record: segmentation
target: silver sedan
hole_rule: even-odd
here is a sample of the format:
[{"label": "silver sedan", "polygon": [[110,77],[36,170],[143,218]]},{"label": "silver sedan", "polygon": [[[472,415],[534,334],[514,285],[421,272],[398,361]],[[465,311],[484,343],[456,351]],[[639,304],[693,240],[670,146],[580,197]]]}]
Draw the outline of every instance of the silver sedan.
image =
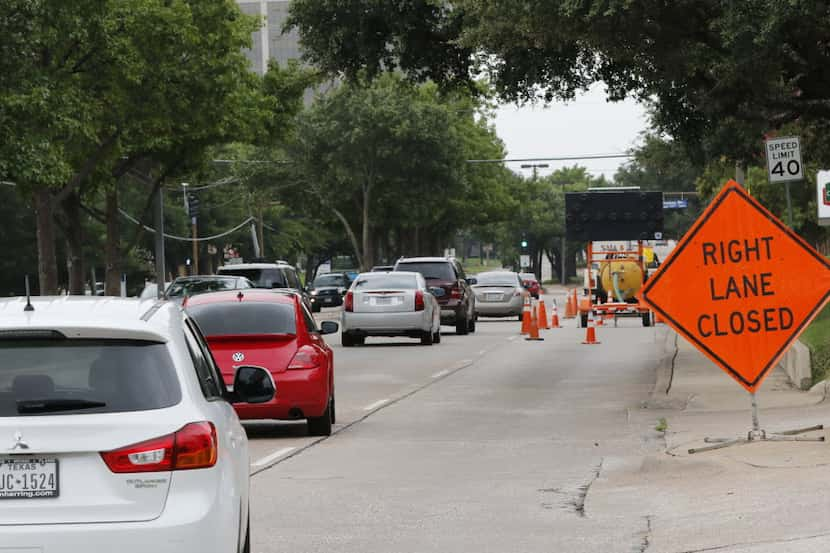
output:
[{"label": "silver sedan", "polygon": [[363,344],[367,336],[405,336],[413,338],[419,338],[422,344],[427,345],[440,342],[440,309],[434,294],[443,294],[443,289],[429,289],[421,273],[397,271],[388,273],[382,272],[361,273],[354,281],[344,297],[342,319],[341,343],[345,347]]},{"label": "silver sedan", "polygon": [[476,274],[477,282],[472,287],[476,297],[476,315],[490,317],[502,317],[517,316],[521,321],[524,299],[528,293],[524,287],[518,273],[506,271],[492,271]]}]

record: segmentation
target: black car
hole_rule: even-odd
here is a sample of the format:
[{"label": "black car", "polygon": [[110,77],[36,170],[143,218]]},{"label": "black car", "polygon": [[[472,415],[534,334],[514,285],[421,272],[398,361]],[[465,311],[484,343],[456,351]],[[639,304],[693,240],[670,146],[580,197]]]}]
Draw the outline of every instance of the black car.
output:
[{"label": "black car", "polygon": [[461,265],[456,259],[436,257],[420,257],[418,258],[403,258],[397,261],[394,271],[408,271],[421,273],[430,288],[442,288],[443,294],[435,294],[441,310],[441,324],[456,326],[456,334],[463,335],[476,330],[475,296],[470,286],[477,283],[475,278],[467,278]]},{"label": "black car", "polygon": [[351,279],[344,273],[328,273],[317,276],[308,288],[311,304],[312,312],[319,312],[322,307],[334,307],[342,305],[343,301],[343,296],[351,284]]}]

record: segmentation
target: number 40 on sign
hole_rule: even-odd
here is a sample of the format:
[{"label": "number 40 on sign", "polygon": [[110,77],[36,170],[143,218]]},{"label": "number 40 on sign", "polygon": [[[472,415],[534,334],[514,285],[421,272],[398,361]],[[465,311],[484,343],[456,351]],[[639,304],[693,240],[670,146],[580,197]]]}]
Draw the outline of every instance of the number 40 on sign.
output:
[{"label": "number 40 on sign", "polygon": [[803,180],[803,171],[801,159],[800,142],[798,137],[780,137],[778,138],[770,139],[766,141],[766,148],[769,176],[770,183]]}]

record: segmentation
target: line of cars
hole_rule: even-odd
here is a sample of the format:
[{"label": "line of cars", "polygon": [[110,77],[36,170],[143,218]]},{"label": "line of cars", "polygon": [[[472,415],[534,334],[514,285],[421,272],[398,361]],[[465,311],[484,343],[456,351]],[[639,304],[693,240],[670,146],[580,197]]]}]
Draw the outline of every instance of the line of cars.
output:
[{"label": "line of cars", "polygon": [[[239,419],[306,419],[310,435],[328,436],[337,417],[333,353],[323,336],[339,331],[336,321],[316,322],[301,289],[276,287],[254,272],[243,275],[187,277],[168,285],[168,301],[70,297],[0,300],[0,500],[0,545],[15,551],[179,551],[182,547],[211,553],[250,552],[249,460],[246,435]],[[441,341],[440,324],[450,322],[463,334],[475,329],[476,305],[496,305],[496,290],[511,304],[521,283],[515,273],[481,274],[478,281],[466,278],[456,261],[437,258],[402,260],[390,271],[359,274],[344,295],[343,335],[356,340],[377,334],[371,323],[373,313],[392,313],[401,331],[426,343]]]}]

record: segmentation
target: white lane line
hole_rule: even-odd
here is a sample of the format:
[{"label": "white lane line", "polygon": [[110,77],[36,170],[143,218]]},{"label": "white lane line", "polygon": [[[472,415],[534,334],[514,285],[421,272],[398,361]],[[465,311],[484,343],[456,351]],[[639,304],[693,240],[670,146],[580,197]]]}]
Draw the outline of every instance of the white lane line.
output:
[{"label": "white lane line", "polygon": [[443,370],[431,375],[431,378],[435,379],[440,378],[447,375],[452,371],[449,370]]},{"label": "white lane line", "polygon": [[389,402],[391,400],[387,399],[383,399],[378,401],[377,401],[365,407],[364,406],[364,411],[371,411]]},{"label": "white lane line", "polygon": [[267,465],[276,460],[290,453],[296,449],[295,447],[288,447],[276,451],[271,454],[256,461],[251,465],[254,467],[261,467]]}]

